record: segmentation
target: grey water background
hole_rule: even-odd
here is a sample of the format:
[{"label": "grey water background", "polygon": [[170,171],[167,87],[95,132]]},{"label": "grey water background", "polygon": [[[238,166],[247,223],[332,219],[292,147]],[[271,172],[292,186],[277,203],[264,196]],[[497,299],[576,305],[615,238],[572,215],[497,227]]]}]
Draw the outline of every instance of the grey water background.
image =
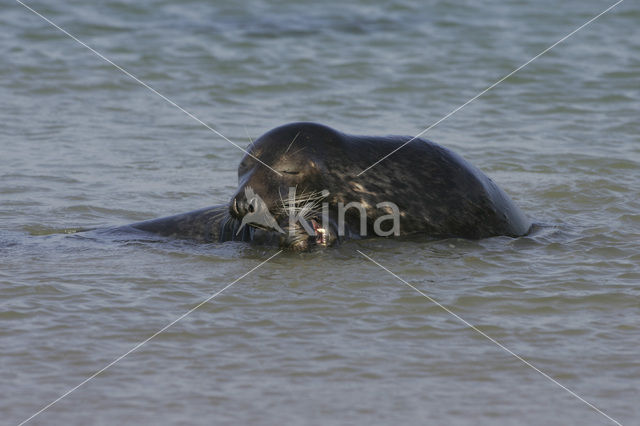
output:
[{"label": "grey water background", "polygon": [[[382,239],[348,243],[325,252],[280,255],[32,420],[32,424],[612,424],[608,420],[357,253],[360,249],[623,424],[640,424],[640,201],[640,5],[628,0],[424,135],[460,153],[499,183],[540,227],[531,236],[515,239],[404,241]],[[231,243],[210,245],[179,241],[66,233],[76,228],[113,226],[226,202],[234,191],[241,152],[18,4],[2,1],[0,21],[0,423],[17,424],[274,253],[271,248]],[[416,134],[610,5],[606,1],[526,2],[356,1],[352,2],[270,1],[225,2],[145,0],[109,2],[32,1],[27,3],[242,146],[275,126],[298,120],[316,121],[357,134]]]}]

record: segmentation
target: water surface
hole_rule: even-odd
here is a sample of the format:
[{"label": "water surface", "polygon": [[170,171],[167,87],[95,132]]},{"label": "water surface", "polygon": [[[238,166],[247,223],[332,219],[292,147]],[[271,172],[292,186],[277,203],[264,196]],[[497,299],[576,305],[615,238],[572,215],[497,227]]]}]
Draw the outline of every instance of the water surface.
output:
[{"label": "water surface", "polygon": [[[607,424],[611,422],[356,252],[361,250],[623,424],[639,423],[640,259],[640,84],[640,7],[634,2],[625,2],[424,135],[456,151],[490,175],[540,225],[531,236],[515,239],[420,241],[373,240],[348,243],[326,252],[280,255],[34,419],[32,424],[559,424]],[[0,417],[6,425],[20,422],[273,254],[274,249],[237,244],[207,245],[158,239],[125,239],[96,234],[66,234],[72,229],[118,225],[226,202],[234,191],[241,152],[18,4],[2,5],[0,41],[0,298]],[[416,134],[610,5],[603,1],[561,2],[387,2],[225,2],[145,0],[136,2],[28,2],[39,11],[240,145],[276,126],[296,120],[318,121],[346,132],[365,134]]]}]

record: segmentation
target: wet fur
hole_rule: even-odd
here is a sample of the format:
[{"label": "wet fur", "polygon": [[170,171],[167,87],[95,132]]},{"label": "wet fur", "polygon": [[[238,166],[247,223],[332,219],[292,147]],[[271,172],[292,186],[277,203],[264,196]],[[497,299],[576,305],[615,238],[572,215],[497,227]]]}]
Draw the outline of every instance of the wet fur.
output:
[{"label": "wet fur", "polygon": [[[416,139],[359,177],[356,175],[410,139],[406,136],[373,137],[348,135],[316,123],[292,123],[269,131],[250,145],[251,156],[245,155],[238,169],[239,186],[229,205],[211,207],[179,215],[131,224],[133,228],[166,236],[212,242],[235,240],[251,242],[266,242],[303,250],[309,248],[313,241],[298,224],[292,236],[277,235],[247,226],[235,237],[241,218],[231,206],[242,200],[245,186],[251,186],[261,196],[282,228],[289,233],[288,212],[305,210],[303,217],[319,217],[321,202],[328,201],[331,224],[330,245],[341,239],[358,238],[360,221],[357,209],[348,210],[346,216],[346,236],[336,236],[337,203],[356,201],[367,205],[367,236],[374,236],[373,223],[379,217],[389,213],[375,208],[376,204],[383,201],[394,202],[401,211],[400,226],[402,235],[421,234],[431,237],[458,237],[476,239],[502,235],[517,237],[527,233],[532,225],[514,202],[488,177],[454,152],[427,140]],[[288,186],[300,188],[294,204],[288,198]],[[281,177],[251,157],[256,157],[279,172]],[[327,189],[331,193],[325,198],[321,191]]]}]

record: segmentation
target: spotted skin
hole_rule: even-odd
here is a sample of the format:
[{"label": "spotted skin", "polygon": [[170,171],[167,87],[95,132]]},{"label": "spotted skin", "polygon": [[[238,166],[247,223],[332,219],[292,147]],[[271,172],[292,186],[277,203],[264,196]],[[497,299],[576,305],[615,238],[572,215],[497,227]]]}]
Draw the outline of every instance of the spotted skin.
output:
[{"label": "spotted skin", "polygon": [[[525,215],[506,194],[487,176],[454,152],[427,140],[416,139],[362,175],[356,175],[409,140],[410,136],[396,136],[380,137],[348,135],[317,123],[291,123],[272,130],[255,141],[250,153],[282,174],[280,177],[248,155],[244,157],[239,168],[239,187],[232,201],[241,204],[245,186],[250,185],[264,200],[272,212],[289,186],[312,192],[326,189],[330,191],[328,199],[330,215],[334,223],[337,219],[338,203],[357,202],[367,207],[367,236],[375,236],[373,225],[378,218],[389,214],[388,210],[375,208],[380,202],[393,202],[399,207],[401,235],[420,234],[434,238],[456,237],[476,239],[502,235],[515,237],[527,234],[531,226]],[[357,208],[346,211],[347,237],[360,237],[360,217]],[[330,226],[330,243],[340,239]],[[286,218],[276,217],[285,226]]]},{"label": "spotted skin", "polygon": [[[129,225],[136,229],[168,236],[206,241],[225,241],[234,240],[275,244],[298,250],[305,250],[317,245],[330,246],[341,240],[361,237],[359,210],[350,208],[345,214],[345,235],[337,235],[338,203],[358,202],[366,207],[366,236],[375,236],[374,225],[376,219],[389,214],[389,209],[375,207],[382,202],[392,202],[398,206],[400,214],[400,235],[418,234],[435,238],[455,237],[477,239],[502,235],[516,237],[528,234],[531,223],[511,199],[487,176],[457,154],[428,140],[416,139],[358,177],[359,173],[409,140],[410,136],[391,136],[381,137],[348,135],[318,123],[299,122],[275,128],[254,141],[250,148],[251,156],[245,155],[238,168],[238,187],[229,204]],[[326,189],[330,193],[322,200],[328,203],[329,225],[322,232],[322,240],[305,232],[298,223],[292,231],[282,202],[289,196],[289,187],[295,187],[298,194],[317,194]],[[262,198],[284,233],[260,230],[247,226],[237,235],[240,224],[247,211],[246,187],[250,187]],[[252,155],[279,172],[280,176],[254,159]]]}]

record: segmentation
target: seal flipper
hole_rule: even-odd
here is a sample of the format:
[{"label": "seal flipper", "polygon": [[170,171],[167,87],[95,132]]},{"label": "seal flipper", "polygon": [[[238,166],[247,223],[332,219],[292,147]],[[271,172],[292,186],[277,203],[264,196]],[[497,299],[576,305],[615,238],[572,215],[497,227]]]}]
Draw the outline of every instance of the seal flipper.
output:
[{"label": "seal flipper", "polygon": [[[127,226],[129,227],[163,236],[197,240],[205,242],[215,242],[229,240],[233,238],[228,238],[229,230],[234,230],[237,226],[236,221],[228,215],[228,205],[221,205],[201,209],[181,214],[134,223]],[[240,240],[245,236],[244,234],[234,239]]]}]

